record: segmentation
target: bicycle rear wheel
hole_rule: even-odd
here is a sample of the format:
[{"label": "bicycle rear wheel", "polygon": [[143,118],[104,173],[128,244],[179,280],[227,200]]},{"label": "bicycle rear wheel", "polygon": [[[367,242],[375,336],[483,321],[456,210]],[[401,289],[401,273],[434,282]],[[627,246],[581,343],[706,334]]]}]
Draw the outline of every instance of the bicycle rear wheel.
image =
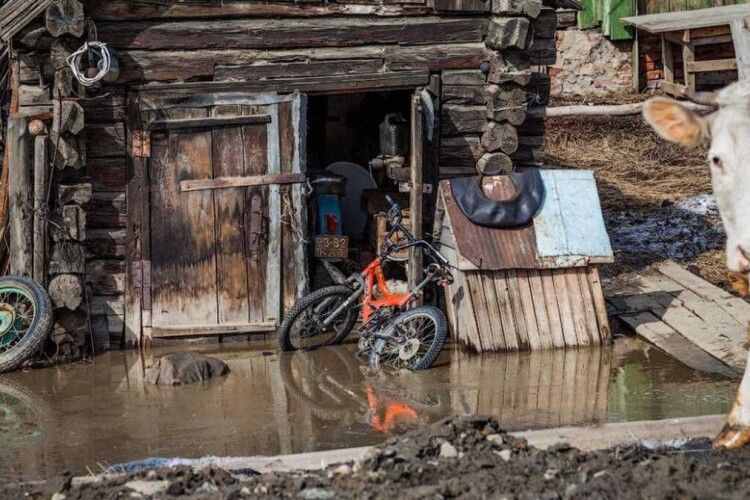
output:
[{"label": "bicycle rear wheel", "polygon": [[396,368],[407,368],[411,370],[421,370],[429,368],[435,361],[442,350],[447,336],[447,321],[441,310],[433,306],[422,306],[405,312],[394,318],[386,328],[381,338],[376,340],[370,356],[369,363],[373,368],[384,365]]},{"label": "bicycle rear wheel", "polygon": [[[279,346],[282,351],[290,351],[302,349],[309,349],[339,343],[350,333],[358,317],[358,308],[355,304],[347,310],[343,311],[334,318],[329,317],[336,309],[350,298],[355,292],[348,287],[341,285],[335,285],[317,290],[299,299],[293,308],[282,322],[278,332],[278,338]],[[329,318],[328,325],[324,324]]]}]

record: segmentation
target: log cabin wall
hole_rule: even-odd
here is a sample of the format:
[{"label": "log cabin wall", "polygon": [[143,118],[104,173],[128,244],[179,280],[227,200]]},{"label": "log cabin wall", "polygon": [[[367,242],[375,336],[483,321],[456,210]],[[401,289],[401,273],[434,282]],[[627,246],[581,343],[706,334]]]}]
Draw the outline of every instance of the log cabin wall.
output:
[{"label": "log cabin wall", "polygon": [[[85,227],[73,249],[77,256],[85,248],[85,266],[66,271],[50,269],[50,279],[62,273],[84,277],[89,286],[88,307],[96,348],[117,348],[136,344],[137,334],[124,332],[126,242],[128,163],[126,105],[128,97],[144,86],[187,82],[195,86],[189,93],[201,93],[201,82],[246,82],[249,89],[264,91],[340,92],[413,85],[414,74],[425,74],[438,106],[437,171],[425,175],[431,179],[481,173],[494,174],[512,169],[514,164],[539,162],[542,146],[543,122],[526,118],[527,106],[546,104],[549,82],[544,75],[532,73],[532,65],[552,64],[555,59],[554,35],[556,20],[553,2],[538,0],[427,0],[342,3],[231,1],[114,0],[84,2],[86,17],[95,22],[97,38],[115,50],[121,68],[118,81],[87,91],[81,88],[68,94],[85,109],[85,127],[73,147],[80,155],[79,165],[55,173],[56,190],[86,193],[81,197],[52,201],[56,211],[75,204]],[[22,80],[30,85],[24,105],[51,104],[50,88],[63,67],[52,67],[55,51],[40,19],[15,36],[15,61],[20,61]],[[60,252],[60,242],[52,241],[49,253]],[[77,40],[67,40],[70,50],[78,47]],[[79,330],[85,327],[78,315],[75,322]],[[362,76],[352,84],[351,74]]]}]

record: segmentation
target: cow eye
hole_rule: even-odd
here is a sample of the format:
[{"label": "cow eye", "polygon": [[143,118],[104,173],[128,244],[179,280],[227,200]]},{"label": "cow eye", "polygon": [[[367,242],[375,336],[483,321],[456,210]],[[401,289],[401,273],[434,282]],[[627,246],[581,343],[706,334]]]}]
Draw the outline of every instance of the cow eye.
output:
[{"label": "cow eye", "polygon": [[725,171],[724,170],[724,166],[722,161],[720,157],[716,156],[712,156],[710,159],[711,165],[721,172]]}]

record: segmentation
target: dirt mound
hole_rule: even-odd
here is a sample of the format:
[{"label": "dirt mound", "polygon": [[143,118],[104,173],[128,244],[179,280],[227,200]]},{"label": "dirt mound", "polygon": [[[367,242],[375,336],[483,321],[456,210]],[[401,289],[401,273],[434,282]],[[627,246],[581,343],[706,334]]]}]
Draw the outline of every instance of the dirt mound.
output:
[{"label": "dirt mound", "polygon": [[185,468],[149,471],[81,486],[71,486],[69,481],[49,481],[47,485],[32,487],[0,486],[0,497],[19,497],[29,492],[32,497],[49,498],[56,484],[67,500],[127,497],[139,490],[140,495],[160,498],[187,496],[202,498],[227,498],[264,497],[313,499],[351,498],[479,498],[746,498],[750,489],[750,450],[731,452],[710,450],[708,440],[697,440],[676,448],[652,449],[642,446],[627,446],[588,454],[562,444],[547,450],[538,450],[499,429],[497,420],[479,417],[452,417],[415,432],[388,441],[376,448],[361,463],[333,466],[324,471],[257,475],[250,471],[239,471],[237,476],[212,468],[196,471]]}]

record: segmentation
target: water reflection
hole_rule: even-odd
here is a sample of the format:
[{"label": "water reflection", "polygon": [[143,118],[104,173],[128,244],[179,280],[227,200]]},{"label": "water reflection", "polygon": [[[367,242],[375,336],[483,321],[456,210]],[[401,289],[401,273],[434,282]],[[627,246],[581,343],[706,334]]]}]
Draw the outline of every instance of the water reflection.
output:
[{"label": "water reflection", "polygon": [[612,348],[476,356],[449,346],[432,369],[421,372],[370,372],[355,358],[354,345],[281,355],[266,350],[271,346],[230,345],[192,347],[227,361],[232,372],[225,378],[211,383],[180,387],[156,387],[143,384],[144,371],[157,357],[179,348],[163,349],[141,356],[134,352],[106,354],[89,363],[1,376],[0,384],[0,480],[39,479],[65,470],[80,473],[107,465],[151,457],[180,457],[268,455],[367,445],[451,414],[477,413],[495,415],[508,430],[591,423],[606,420],[641,419],[722,412],[730,402],[736,382],[698,373],[636,340],[622,340]]}]

